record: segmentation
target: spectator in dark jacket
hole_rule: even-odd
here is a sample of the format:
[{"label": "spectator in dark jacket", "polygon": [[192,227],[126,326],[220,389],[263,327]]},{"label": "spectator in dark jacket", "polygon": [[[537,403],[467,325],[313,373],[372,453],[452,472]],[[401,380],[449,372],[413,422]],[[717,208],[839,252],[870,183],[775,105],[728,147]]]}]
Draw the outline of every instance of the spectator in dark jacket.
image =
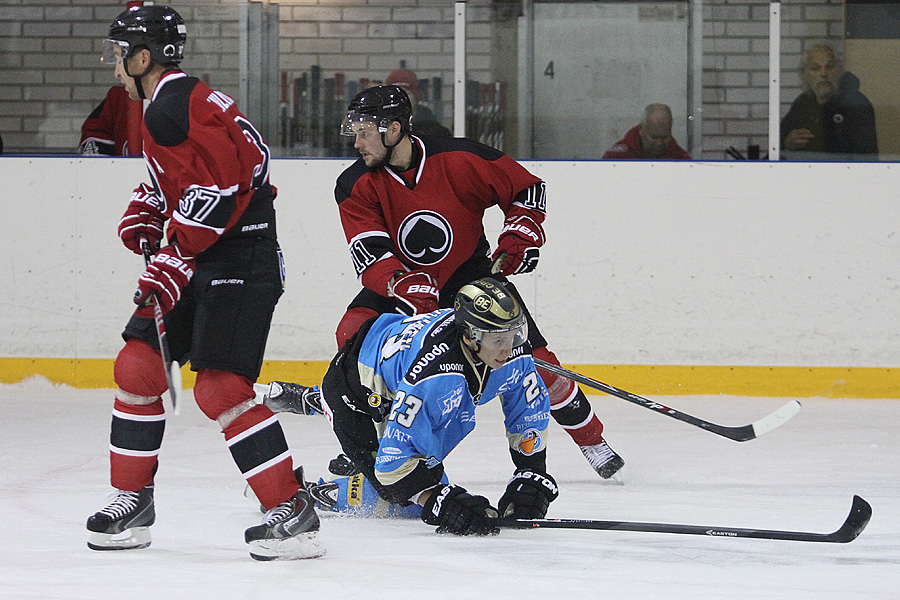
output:
[{"label": "spectator in dark jacket", "polygon": [[795,99],[781,123],[781,143],[786,158],[797,160],[877,160],[878,156],[874,109],[871,103],[860,91],[860,79],[848,72],[843,72],[838,56],[829,45],[817,44],[808,50],[800,66],[801,76],[805,91]]}]

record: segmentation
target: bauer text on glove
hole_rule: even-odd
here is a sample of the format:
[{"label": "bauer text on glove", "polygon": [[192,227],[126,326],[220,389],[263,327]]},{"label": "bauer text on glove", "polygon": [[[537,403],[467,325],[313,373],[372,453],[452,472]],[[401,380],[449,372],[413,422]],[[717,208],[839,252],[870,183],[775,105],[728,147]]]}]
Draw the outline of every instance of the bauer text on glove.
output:
[{"label": "bauer text on glove", "polygon": [[540,252],[539,248],[543,245],[545,238],[542,227],[530,217],[523,215],[518,215],[507,219],[498,239],[498,244],[492,258],[495,263],[504,254],[505,258],[500,266],[500,272],[505,276],[532,272],[537,266]]},{"label": "bauer text on glove", "polygon": [[424,314],[438,309],[439,293],[436,280],[428,274],[422,271],[411,271],[397,276],[390,284],[390,295],[397,299],[397,309],[407,315]]},{"label": "bauer text on glove", "polygon": [[155,296],[164,314],[173,308],[181,298],[183,289],[187,286],[194,273],[195,265],[193,258],[182,256],[177,246],[171,245],[162,249],[153,259],[139,279],[138,286],[134,296],[135,303],[141,306],[137,312],[139,316],[152,317],[152,310],[149,306],[150,296]]},{"label": "bauer text on glove", "polygon": [[165,218],[160,208],[160,201],[152,187],[145,183],[141,183],[133,192],[127,208],[118,225],[118,234],[124,245],[136,254],[142,254],[140,239],[146,237],[154,251],[159,248],[163,235]]}]

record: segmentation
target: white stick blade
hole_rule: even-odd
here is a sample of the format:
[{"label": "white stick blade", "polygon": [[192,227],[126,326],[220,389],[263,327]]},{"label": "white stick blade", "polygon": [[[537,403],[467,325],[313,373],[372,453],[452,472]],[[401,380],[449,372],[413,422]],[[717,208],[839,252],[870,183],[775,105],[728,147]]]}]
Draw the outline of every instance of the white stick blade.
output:
[{"label": "white stick blade", "polygon": [[182,397],[183,386],[181,370],[178,361],[173,360],[171,364],[171,369],[170,373],[172,384],[174,389],[170,390],[170,394],[174,394],[171,399],[173,407],[173,415],[180,415],[180,401]]},{"label": "white stick blade", "polygon": [[792,400],[784,405],[774,412],[767,416],[760,419],[752,424],[755,437],[759,437],[781,426],[798,414],[801,408],[801,404],[796,400]]}]

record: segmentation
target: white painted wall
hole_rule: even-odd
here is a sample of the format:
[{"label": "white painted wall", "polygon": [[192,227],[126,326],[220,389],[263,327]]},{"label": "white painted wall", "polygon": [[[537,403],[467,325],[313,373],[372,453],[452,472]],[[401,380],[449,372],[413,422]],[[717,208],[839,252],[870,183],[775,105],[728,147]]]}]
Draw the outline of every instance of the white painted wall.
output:
[{"label": "white painted wall", "polygon": [[[743,163],[539,162],[523,163],[548,182],[548,242],[536,273],[514,279],[558,356],[566,363],[900,367],[900,311],[898,307],[900,229],[900,164]],[[0,163],[3,212],[0,221],[0,356],[35,357],[112,358],[121,346],[119,334],[132,309],[131,294],[144,261],[121,247],[115,228],[133,187],[147,176],[139,159],[2,157]],[[333,184],[347,160],[274,160],[272,180],[278,188],[279,231],[288,267],[287,292],[276,310],[267,359],[328,360],[334,352],[333,329],[358,287],[347,252],[333,196]],[[493,242],[503,217],[496,211],[490,215],[490,236]]]}]

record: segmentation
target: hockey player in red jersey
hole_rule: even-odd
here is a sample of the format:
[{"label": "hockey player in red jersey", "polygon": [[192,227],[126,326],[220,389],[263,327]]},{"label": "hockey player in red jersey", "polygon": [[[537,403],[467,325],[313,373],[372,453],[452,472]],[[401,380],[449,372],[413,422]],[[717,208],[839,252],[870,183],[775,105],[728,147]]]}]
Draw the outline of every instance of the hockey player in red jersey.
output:
[{"label": "hockey player in red jersey", "polygon": [[116,392],[110,438],[111,484],[115,488],[109,504],[88,519],[89,547],[96,550],[144,548],[150,544],[149,528],[155,521],[154,484],[165,421],[161,392],[167,389],[150,304],[157,301],[163,311],[172,359],[190,362],[197,375],[193,394],[201,411],[220,426],[233,459],[268,512],[261,524],[246,529],[245,536],[252,557],[261,560],[308,558],[323,554],[317,539],[319,521],[306,489],[294,477],[292,458],[277,418],[270,409],[255,402],[253,384],[258,377],[273,310],[284,289],[275,224],[275,188],[269,184],[269,151],[257,129],[240,112],[231,98],[179,70],[186,38],[185,24],[176,11],[166,6],[142,6],[124,11],[111,25],[103,56],[115,63],[115,73],[133,99],[151,99],[142,124],[143,152],[152,183],[138,186],[118,227],[124,246],[141,255],[141,239],[147,239],[157,252],[139,280],[134,300],[138,307],[122,333],[126,343],[115,361]]},{"label": "hockey player in red jersey", "polygon": [[102,102],[95,108],[81,126],[81,139],[77,152],[82,155],[93,156],[141,156],[141,143],[140,130],[142,118],[142,102],[131,100],[128,91],[125,87],[118,85],[110,88]]},{"label": "hockey player in red jersey", "polygon": [[[492,264],[501,264],[499,277],[523,307],[522,298],[506,276],[531,272],[536,267],[544,240],[545,183],[505,154],[493,148],[462,138],[421,137],[411,134],[411,104],[404,89],[389,85],[370,88],[359,93],[350,104],[340,133],[354,137],[360,158],[338,177],[335,194],[352,261],[363,288],[350,304],[336,331],[339,348],[370,316],[390,312],[420,314],[452,306],[454,296],[464,284],[492,274]],[[550,395],[552,416],[571,436],[595,470],[603,479],[613,476],[625,463],[602,438],[603,428],[583,392],[572,381],[539,369]],[[267,405],[277,411],[307,413],[308,397],[318,390],[276,381],[269,386],[257,386]],[[505,223],[492,256],[483,225],[484,212],[495,205],[505,213]],[[527,310],[530,341],[535,358],[559,364]]]}]

